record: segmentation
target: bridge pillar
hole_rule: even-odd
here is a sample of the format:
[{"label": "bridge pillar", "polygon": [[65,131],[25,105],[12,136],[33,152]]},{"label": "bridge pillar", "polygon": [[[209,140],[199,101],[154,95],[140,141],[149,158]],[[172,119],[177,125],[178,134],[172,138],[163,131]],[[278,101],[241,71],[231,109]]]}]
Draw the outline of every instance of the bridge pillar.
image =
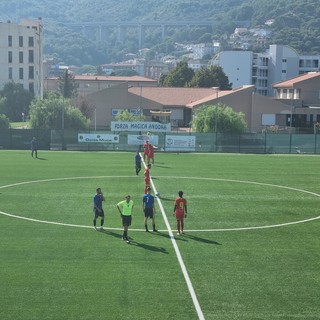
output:
[{"label": "bridge pillar", "polygon": [[119,25],[118,28],[118,39],[119,43],[123,44],[125,40],[126,34],[126,27],[121,25]]}]

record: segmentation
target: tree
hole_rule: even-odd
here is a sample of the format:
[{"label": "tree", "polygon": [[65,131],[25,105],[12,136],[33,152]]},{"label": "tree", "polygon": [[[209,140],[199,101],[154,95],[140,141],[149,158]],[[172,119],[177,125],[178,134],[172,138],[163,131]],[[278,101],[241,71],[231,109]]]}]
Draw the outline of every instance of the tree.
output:
[{"label": "tree", "polygon": [[50,94],[47,99],[40,100],[38,99],[33,100],[30,109],[30,124],[31,128],[38,129],[54,129],[58,130],[63,128],[68,129],[80,130],[88,128],[90,120],[83,115],[80,110],[76,108],[71,105],[69,100],[65,100],[64,98],[60,97],[57,98],[54,94]]},{"label": "tree", "polygon": [[73,75],[67,70],[59,76],[58,87],[58,92],[62,97],[67,98],[72,98],[77,96],[77,92],[78,84],[76,83],[74,75]]},{"label": "tree", "polygon": [[134,122],[141,121],[145,120],[145,116],[143,114],[139,115],[136,115],[130,112],[126,109],[127,110],[124,110],[120,113],[115,116],[116,121],[125,121]]},{"label": "tree", "polygon": [[9,121],[8,116],[7,118],[4,114],[0,114],[0,129],[9,129],[10,124]]},{"label": "tree", "polygon": [[160,86],[173,87],[187,87],[194,75],[194,73],[193,69],[189,68],[187,62],[179,62],[175,68],[167,75],[165,76],[160,78],[159,83],[160,81]]},{"label": "tree", "polygon": [[33,94],[27,90],[24,89],[20,84],[12,82],[7,82],[9,83],[5,83],[3,90],[0,91],[0,96],[6,99],[1,99],[0,104],[0,113],[4,114],[12,121],[21,121],[23,114],[27,115],[29,111],[29,105],[33,98]]},{"label": "tree", "polygon": [[82,95],[74,101],[73,102],[76,108],[78,108],[81,112],[86,118],[91,118],[94,113],[95,107],[95,105],[84,95]]},{"label": "tree", "polygon": [[213,87],[219,87],[220,90],[228,90],[232,89],[232,84],[230,83],[228,78],[221,67],[219,66],[210,66],[209,68],[205,68],[203,67],[198,71],[195,73],[192,79],[189,84],[190,87],[197,87],[201,88],[208,87],[206,88]]},{"label": "tree", "polygon": [[192,122],[192,127],[195,132],[201,132],[205,133],[214,132],[220,132],[241,133],[246,131],[247,125],[244,116],[242,112],[238,113],[234,111],[231,107],[218,103],[218,105],[205,105],[199,108],[195,113],[194,119]]}]

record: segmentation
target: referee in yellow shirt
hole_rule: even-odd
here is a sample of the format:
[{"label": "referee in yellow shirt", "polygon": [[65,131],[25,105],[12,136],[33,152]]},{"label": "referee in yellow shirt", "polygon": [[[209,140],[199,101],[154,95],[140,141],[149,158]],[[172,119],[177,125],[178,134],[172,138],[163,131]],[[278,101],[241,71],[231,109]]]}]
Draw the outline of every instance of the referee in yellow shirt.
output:
[{"label": "referee in yellow shirt", "polygon": [[122,201],[117,204],[117,207],[120,214],[121,219],[122,217],[122,222],[124,229],[122,240],[124,240],[128,243],[129,243],[128,234],[128,229],[131,224],[132,218],[132,213],[134,205],[132,200],[131,199],[130,195],[126,195],[128,196],[125,196],[125,200]]}]

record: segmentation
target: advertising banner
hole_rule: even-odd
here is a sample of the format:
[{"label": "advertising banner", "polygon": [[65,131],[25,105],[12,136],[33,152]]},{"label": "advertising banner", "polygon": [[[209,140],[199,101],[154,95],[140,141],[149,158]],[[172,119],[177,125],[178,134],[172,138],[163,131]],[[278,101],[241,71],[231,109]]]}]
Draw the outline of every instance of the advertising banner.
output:
[{"label": "advertising banner", "polygon": [[128,145],[143,145],[147,140],[150,144],[154,145],[158,145],[158,136],[156,135],[149,136],[147,135],[128,135]]},{"label": "advertising banner", "polygon": [[165,124],[156,122],[132,122],[116,121],[112,121],[111,124],[111,131],[134,131],[155,132],[170,132],[171,130],[171,124],[169,123]]},{"label": "advertising banner", "polygon": [[105,134],[85,133],[79,133],[78,136],[78,143],[119,143],[119,135],[113,134]]},{"label": "advertising banner", "polygon": [[168,151],[195,151],[196,141],[196,137],[194,136],[182,136],[168,135],[166,136],[165,145],[165,150]]}]

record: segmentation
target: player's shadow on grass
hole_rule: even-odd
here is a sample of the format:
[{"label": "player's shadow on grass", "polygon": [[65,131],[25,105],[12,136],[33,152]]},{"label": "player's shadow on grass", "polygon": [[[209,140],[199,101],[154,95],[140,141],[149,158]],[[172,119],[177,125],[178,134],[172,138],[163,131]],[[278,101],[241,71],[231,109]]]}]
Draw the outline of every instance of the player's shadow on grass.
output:
[{"label": "player's shadow on grass", "polygon": [[[130,242],[129,244],[139,247],[144,248],[142,249],[168,254],[168,253],[165,248],[153,246],[144,243],[140,243],[134,240],[129,237]],[[100,229],[96,230],[107,235],[109,235],[119,239],[122,239],[122,235],[118,233],[114,232],[110,230],[98,230]]]},{"label": "player's shadow on grass", "polygon": [[130,239],[130,236],[129,238],[130,242],[129,245],[131,245],[142,248],[143,249],[147,250],[161,253],[168,254],[168,252],[165,248],[161,247],[153,246],[143,243],[138,242],[134,240]]},{"label": "player's shadow on grass", "polygon": [[166,198],[161,196],[160,197],[159,199],[163,201],[170,201],[174,202],[174,199],[170,198]]},{"label": "player's shadow on grass", "polygon": [[153,166],[158,167],[169,169],[172,167],[161,165],[157,163],[158,164],[154,164]]},{"label": "player's shadow on grass", "polygon": [[[152,232],[148,233],[156,236],[161,236],[168,239],[171,239],[170,235],[167,233],[159,232],[159,231],[157,232]],[[184,238],[179,236],[174,236],[175,240],[182,241],[187,241],[186,239],[182,239]]]},{"label": "player's shadow on grass", "polygon": [[114,232],[110,230],[101,230],[97,229],[97,231],[105,234],[108,235],[112,236],[116,238],[122,239],[122,235]]},{"label": "player's shadow on grass", "polygon": [[40,160],[47,160],[49,159],[38,157],[35,159]]},{"label": "player's shadow on grass", "polygon": [[190,234],[185,234],[181,237],[187,238],[191,240],[197,241],[209,244],[219,245],[223,245],[222,244],[216,241],[203,238],[198,237]]}]

